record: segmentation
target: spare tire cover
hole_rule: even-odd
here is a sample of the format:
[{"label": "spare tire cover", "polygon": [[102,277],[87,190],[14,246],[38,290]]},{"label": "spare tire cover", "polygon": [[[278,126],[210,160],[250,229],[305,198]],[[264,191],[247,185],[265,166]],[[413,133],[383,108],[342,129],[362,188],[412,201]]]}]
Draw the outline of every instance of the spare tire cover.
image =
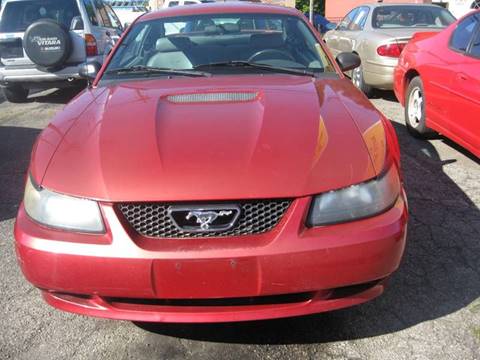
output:
[{"label": "spare tire cover", "polygon": [[56,67],[63,64],[67,60],[70,55],[72,45],[69,33],[61,24],[49,19],[43,19],[30,25],[25,32],[23,40],[23,46],[28,57],[37,65],[45,67]]}]

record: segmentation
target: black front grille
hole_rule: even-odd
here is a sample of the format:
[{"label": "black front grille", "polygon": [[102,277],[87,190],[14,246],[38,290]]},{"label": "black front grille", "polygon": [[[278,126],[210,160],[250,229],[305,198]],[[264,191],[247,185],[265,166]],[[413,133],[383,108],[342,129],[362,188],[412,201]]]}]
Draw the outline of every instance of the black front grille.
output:
[{"label": "black front grille", "polygon": [[[132,228],[141,235],[149,237],[168,238],[186,238],[235,236],[265,233],[275,227],[281,219],[290,205],[292,200],[260,200],[236,202],[239,206],[241,210],[240,216],[233,227],[225,231],[211,232],[185,232],[175,226],[168,213],[169,207],[177,204],[172,203],[155,203],[119,204],[118,208]],[[200,205],[198,202],[191,206],[194,207]]]},{"label": "black front grille", "polygon": [[304,302],[311,300],[315,293],[313,292],[306,292],[302,293],[296,293],[277,295],[258,296],[252,297],[228,298],[200,299],[153,299],[131,298],[105,298],[106,301],[114,305],[119,304],[128,304],[156,306],[172,306],[179,307],[183,306],[194,307],[237,306],[265,305],[288,304]]}]

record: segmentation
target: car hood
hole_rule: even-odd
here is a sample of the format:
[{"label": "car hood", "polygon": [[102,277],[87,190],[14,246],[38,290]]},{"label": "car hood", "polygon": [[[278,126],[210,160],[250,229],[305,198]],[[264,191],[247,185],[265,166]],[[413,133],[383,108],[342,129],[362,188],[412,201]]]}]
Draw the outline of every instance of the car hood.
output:
[{"label": "car hood", "polygon": [[[46,168],[41,185],[60,193],[109,201],[169,201],[299,197],[344,187],[374,178],[382,169],[385,153],[385,136],[380,115],[360,93],[345,79],[321,79],[284,75],[260,76],[196,78],[194,88],[190,78],[163,79],[115,84],[85,92],[84,97],[95,97],[65,132],[47,166],[36,166],[41,169]],[[241,94],[239,100],[222,101],[221,95],[227,93]]]}]

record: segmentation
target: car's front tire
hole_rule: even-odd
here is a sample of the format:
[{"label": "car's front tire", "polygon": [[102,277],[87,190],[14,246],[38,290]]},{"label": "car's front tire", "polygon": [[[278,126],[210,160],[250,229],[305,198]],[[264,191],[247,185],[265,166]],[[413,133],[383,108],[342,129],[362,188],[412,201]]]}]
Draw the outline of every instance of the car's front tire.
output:
[{"label": "car's front tire", "polygon": [[365,83],[363,72],[363,68],[364,67],[360,66],[352,70],[352,83],[361,91],[368,97],[370,97],[371,96],[373,92],[373,88],[369,85]]},{"label": "car's front tire", "polygon": [[423,83],[419,75],[411,80],[407,89],[405,103],[405,121],[407,129],[412,136],[419,138],[425,138],[434,133],[433,130],[429,129],[426,124],[426,107]]},{"label": "car's front tire", "polygon": [[28,97],[29,91],[29,89],[25,89],[24,87],[20,86],[11,86],[7,87],[4,87],[3,90],[4,95],[7,100],[12,103],[21,103],[26,101]]}]

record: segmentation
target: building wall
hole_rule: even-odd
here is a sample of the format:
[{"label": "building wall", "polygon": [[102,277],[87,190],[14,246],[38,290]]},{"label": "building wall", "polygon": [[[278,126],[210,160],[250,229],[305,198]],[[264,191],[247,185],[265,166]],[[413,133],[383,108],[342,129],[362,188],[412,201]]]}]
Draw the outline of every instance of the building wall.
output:
[{"label": "building wall", "polygon": [[149,5],[151,10],[156,10],[160,9],[163,4],[164,1],[162,0],[149,0]]},{"label": "building wall", "polygon": [[477,1],[478,5],[480,5],[480,1],[479,0],[433,0],[434,3],[439,4],[445,5],[446,8],[450,10],[455,17],[459,18],[461,17],[470,11],[471,11],[475,1]]},{"label": "building wall", "polygon": [[[326,5],[325,10],[326,16],[329,20],[334,22],[338,22],[351,10],[357,6],[367,3],[376,2],[373,0],[326,0]],[[431,3],[431,0],[384,0],[383,3]]]},{"label": "building wall", "polygon": [[262,0],[263,3],[268,3],[270,4],[283,6],[290,7],[295,7],[295,0]]}]

